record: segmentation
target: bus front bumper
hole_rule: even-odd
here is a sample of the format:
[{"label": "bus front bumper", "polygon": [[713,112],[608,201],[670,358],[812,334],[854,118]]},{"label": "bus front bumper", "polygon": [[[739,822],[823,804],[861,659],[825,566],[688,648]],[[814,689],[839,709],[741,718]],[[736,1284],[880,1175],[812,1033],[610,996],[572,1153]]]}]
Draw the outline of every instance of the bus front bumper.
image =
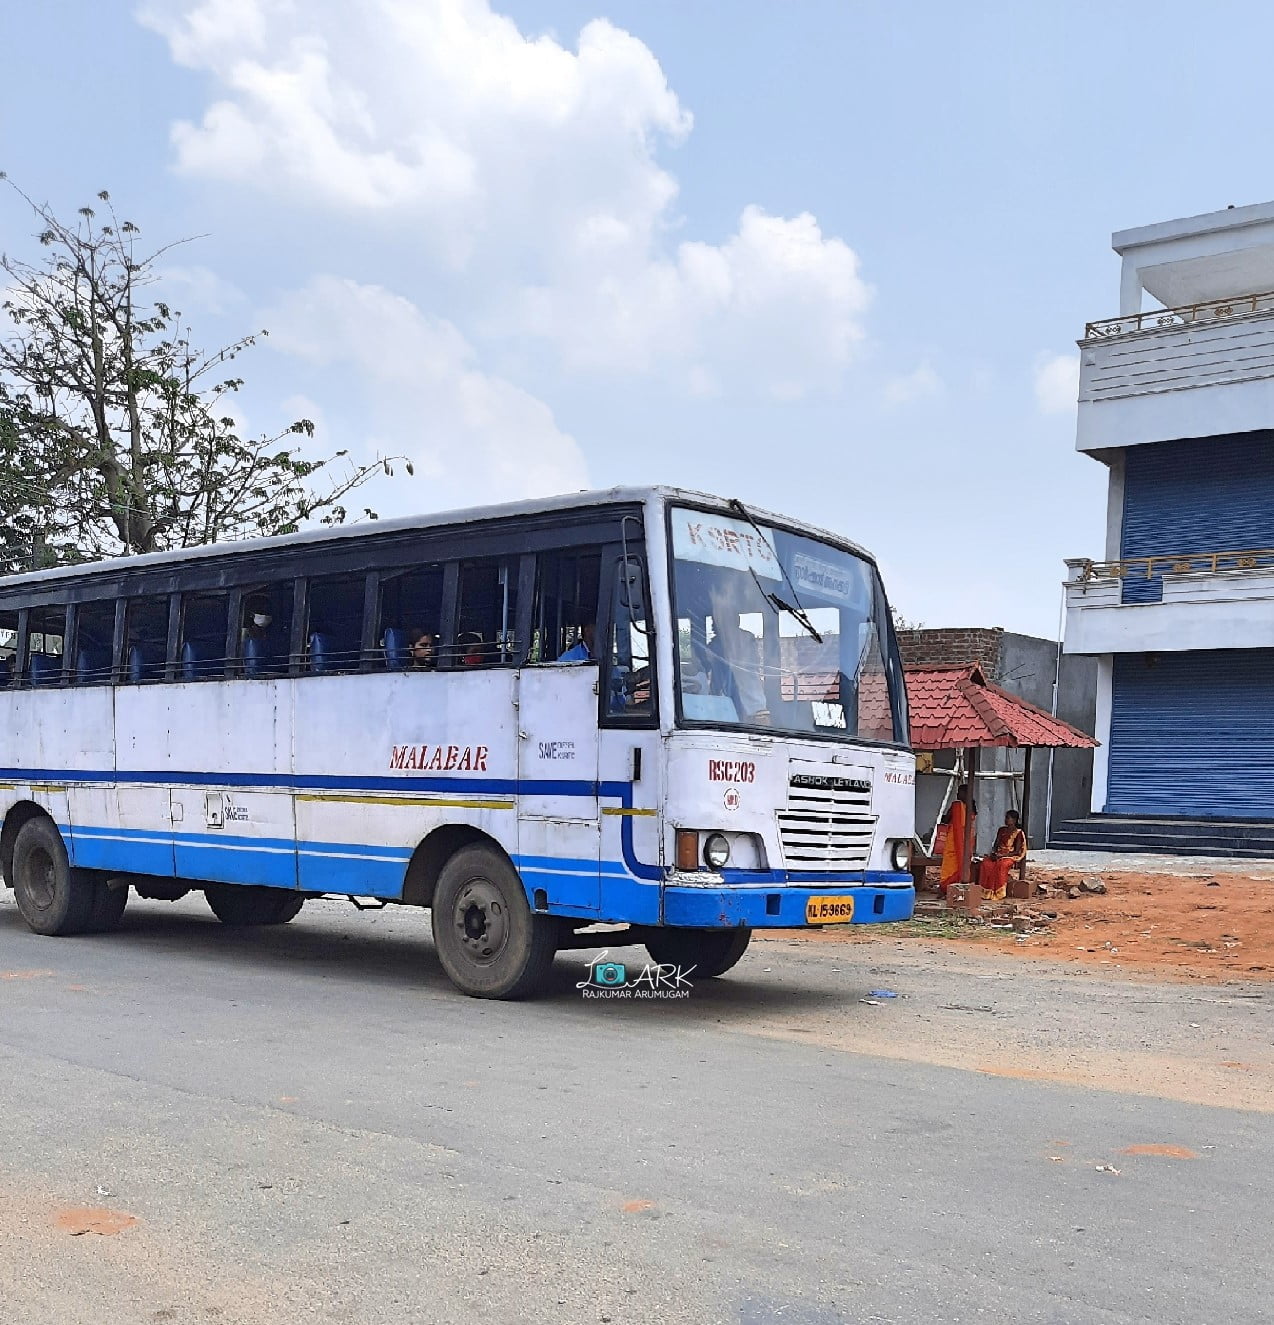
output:
[{"label": "bus front bumper", "polygon": [[[739,884],[709,886],[666,883],[663,895],[663,925],[680,927],[711,928],[743,927],[756,928],[793,928],[832,923],[864,924],[908,920],[913,914],[916,890],[909,874],[886,874],[864,883],[861,874],[852,880],[822,879],[817,883]],[[845,919],[846,903],[852,904],[852,913]]]}]

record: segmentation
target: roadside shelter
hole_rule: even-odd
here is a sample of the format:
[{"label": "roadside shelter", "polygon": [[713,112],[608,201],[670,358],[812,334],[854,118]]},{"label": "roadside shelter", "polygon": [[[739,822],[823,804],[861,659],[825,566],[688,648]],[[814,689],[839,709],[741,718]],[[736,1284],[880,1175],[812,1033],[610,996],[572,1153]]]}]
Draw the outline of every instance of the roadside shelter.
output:
[{"label": "roadside shelter", "polygon": [[1026,814],[1030,800],[1031,752],[1040,748],[1095,748],[1098,742],[1069,724],[986,680],[979,666],[968,664],[960,666],[905,666],[912,745],[917,754],[956,750],[961,756],[966,792],[966,831],[962,854],[961,881],[970,882],[974,842],[972,803],[980,749],[1016,746],[1025,749],[1022,828],[1027,829]]}]

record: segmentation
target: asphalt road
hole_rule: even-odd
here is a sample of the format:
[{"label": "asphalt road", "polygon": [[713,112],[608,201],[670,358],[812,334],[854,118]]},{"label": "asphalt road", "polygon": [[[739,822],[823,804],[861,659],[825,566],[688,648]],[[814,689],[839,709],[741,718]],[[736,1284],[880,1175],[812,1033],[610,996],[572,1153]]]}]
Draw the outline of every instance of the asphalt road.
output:
[{"label": "asphalt road", "polygon": [[285,929],[239,933],[218,925],[197,897],[175,904],[133,902],[119,934],[58,940],[32,936],[0,892],[0,1317],[5,1323],[512,1322],[1155,1322],[1254,1322],[1270,1319],[1270,1212],[1274,1207],[1274,1004],[1265,987],[1131,984],[1000,956],[941,957],[894,944],[758,943],[732,975],[678,1002],[602,1003],[579,996],[584,957],[559,957],[557,989],[535,1003],[483,1004],[453,993],[433,956],[424,915],[399,909],[364,916],[331,902],[312,905]]}]

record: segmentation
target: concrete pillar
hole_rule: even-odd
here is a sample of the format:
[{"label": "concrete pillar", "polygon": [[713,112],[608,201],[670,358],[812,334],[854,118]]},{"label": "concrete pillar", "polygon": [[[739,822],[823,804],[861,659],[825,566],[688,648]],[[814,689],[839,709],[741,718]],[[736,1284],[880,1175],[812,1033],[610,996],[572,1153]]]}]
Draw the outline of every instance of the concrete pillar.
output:
[{"label": "concrete pillar", "polygon": [[1124,257],[1121,267],[1120,300],[1119,316],[1124,317],[1136,315],[1141,311],[1142,288],[1138,268],[1129,257]]},{"label": "concrete pillar", "polygon": [[1100,743],[1093,753],[1091,813],[1103,813],[1107,797],[1113,682],[1113,655],[1107,654],[1097,658],[1097,675],[1094,736]]},{"label": "concrete pillar", "polygon": [[1118,560],[1121,556],[1126,464],[1126,450],[1121,450],[1109,458],[1109,474],[1107,504],[1105,558],[1108,562]]}]

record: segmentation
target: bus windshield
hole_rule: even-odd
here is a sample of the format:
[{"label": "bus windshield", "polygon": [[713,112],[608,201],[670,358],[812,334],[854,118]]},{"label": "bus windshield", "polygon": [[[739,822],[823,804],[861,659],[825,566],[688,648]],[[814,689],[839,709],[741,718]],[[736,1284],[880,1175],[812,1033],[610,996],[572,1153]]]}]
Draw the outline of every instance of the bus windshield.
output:
[{"label": "bus windshield", "polygon": [[678,507],[671,510],[673,602],[677,628],[679,716],[683,723],[775,729],[790,734],[904,744],[907,740],[906,687],[877,570],[863,558],[829,544],[749,520],[741,507],[739,519]]}]

